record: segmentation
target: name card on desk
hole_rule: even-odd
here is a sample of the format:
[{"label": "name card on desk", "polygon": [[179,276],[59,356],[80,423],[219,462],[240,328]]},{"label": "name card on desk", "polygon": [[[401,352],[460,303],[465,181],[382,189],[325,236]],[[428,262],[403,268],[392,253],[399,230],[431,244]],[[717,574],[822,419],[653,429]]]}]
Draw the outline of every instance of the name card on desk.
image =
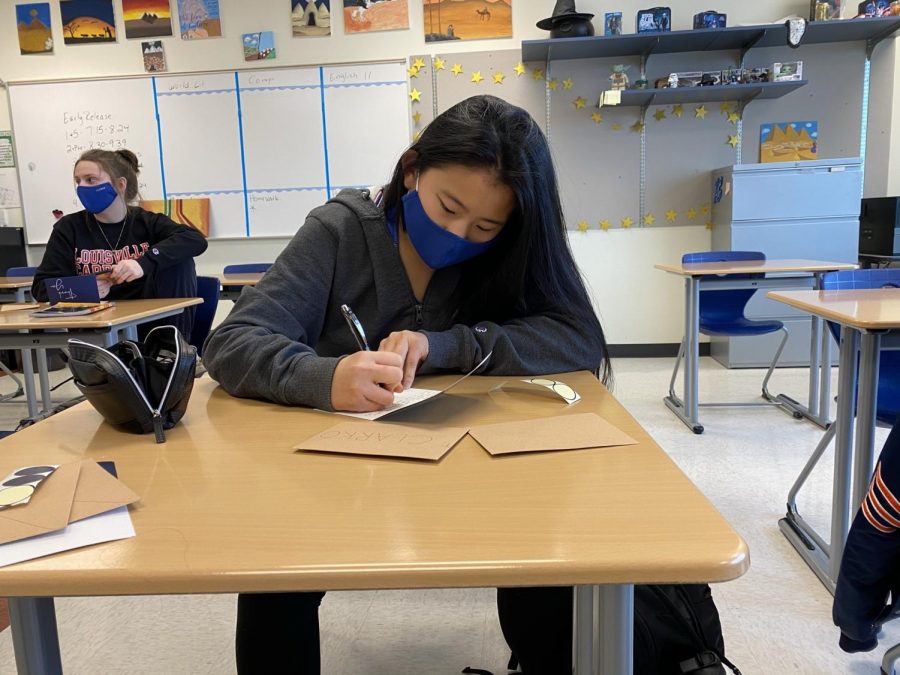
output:
[{"label": "name card on desk", "polygon": [[587,448],[632,445],[638,443],[633,438],[599,416],[593,413],[584,413],[575,415],[562,415],[554,417],[485,425],[469,428],[469,434],[492,455],[531,452],[582,449]]},{"label": "name card on desk", "polygon": [[295,446],[294,450],[303,450],[335,453],[418,459],[436,461],[445,455],[466,433],[466,428],[447,427],[433,428],[366,421],[351,421],[338,424],[314,436]]}]

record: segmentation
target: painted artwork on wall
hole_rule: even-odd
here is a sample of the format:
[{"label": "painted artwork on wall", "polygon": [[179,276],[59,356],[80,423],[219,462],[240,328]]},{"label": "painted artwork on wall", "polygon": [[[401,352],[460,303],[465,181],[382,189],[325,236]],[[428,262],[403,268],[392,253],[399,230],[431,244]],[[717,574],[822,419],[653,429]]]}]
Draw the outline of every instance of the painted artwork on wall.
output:
[{"label": "painted artwork on wall", "polygon": [[186,39],[204,39],[214,37],[221,37],[221,20],[219,4],[219,0],[178,0],[177,4],[181,38]]},{"label": "painted artwork on wall", "polygon": [[331,15],[330,0],[292,0],[292,32],[294,36],[302,37],[313,36],[327,36],[331,34]]},{"label": "painted artwork on wall", "polygon": [[760,163],[812,160],[817,159],[818,141],[818,123],[814,121],[797,121],[785,123],[769,123],[761,125],[760,138]]},{"label": "painted artwork on wall", "polygon": [[49,53],[53,53],[53,43],[50,20],[50,3],[30,3],[16,5],[16,16],[20,53],[23,55]]},{"label": "painted artwork on wall", "polygon": [[60,0],[60,8],[65,44],[83,44],[109,42],[116,42],[115,18],[112,0]]},{"label": "painted artwork on wall", "polygon": [[179,198],[167,200],[142,200],[139,205],[145,210],[158,213],[163,213],[177,223],[193,227],[208,237],[210,226],[210,198]]},{"label": "painted artwork on wall", "polygon": [[505,38],[512,37],[512,0],[423,0],[425,41],[432,42],[458,40]]},{"label": "painted artwork on wall", "polygon": [[244,57],[244,61],[273,60],[276,58],[274,35],[273,31],[261,31],[263,32],[244,33],[242,39]]},{"label": "painted artwork on wall", "polygon": [[125,35],[128,39],[136,38],[141,39],[172,36],[171,13],[170,0],[122,0]]},{"label": "painted artwork on wall", "polygon": [[162,41],[156,40],[154,41],[146,41],[142,42],[142,49],[144,68],[145,72],[152,73],[161,72],[165,72],[167,69]]},{"label": "painted artwork on wall", "polygon": [[404,29],[409,29],[408,0],[343,0],[345,33],[357,33]]}]

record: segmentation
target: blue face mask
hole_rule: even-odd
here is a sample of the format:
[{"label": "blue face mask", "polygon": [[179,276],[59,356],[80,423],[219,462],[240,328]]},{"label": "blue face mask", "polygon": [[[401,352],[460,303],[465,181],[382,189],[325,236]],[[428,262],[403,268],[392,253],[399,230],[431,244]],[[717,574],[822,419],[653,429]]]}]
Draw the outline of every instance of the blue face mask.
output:
[{"label": "blue face mask", "polygon": [[77,187],[76,192],[81,202],[87,211],[93,214],[98,214],[110,207],[118,196],[118,194],[112,184],[108,182],[92,186],[81,185]]},{"label": "blue face mask", "polygon": [[500,234],[489,241],[481,243],[471,242],[452,233],[441,227],[428,216],[422,204],[417,190],[409,190],[402,198],[403,206],[404,224],[412,244],[418,254],[430,269],[440,269],[460,263],[485,253],[495,244]]}]

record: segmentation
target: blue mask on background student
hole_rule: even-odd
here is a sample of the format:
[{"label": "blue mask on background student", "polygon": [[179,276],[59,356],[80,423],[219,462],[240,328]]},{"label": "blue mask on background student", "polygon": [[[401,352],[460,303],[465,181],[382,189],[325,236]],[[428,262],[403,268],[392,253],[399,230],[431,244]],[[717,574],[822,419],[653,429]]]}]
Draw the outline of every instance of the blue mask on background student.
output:
[{"label": "blue mask on background student", "polygon": [[106,210],[115,200],[119,196],[112,184],[108,182],[92,186],[87,186],[83,185],[76,188],[77,194],[81,202],[87,211],[93,214],[97,214]]},{"label": "blue mask on background student", "polygon": [[491,248],[500,236],[483,243],[472,242],[458,236],[441,227],[426,214],[417,190],[409,190],[402,198],[405,228],[416,251],[430,269],[439,269],[463,262],[482,254]]}]

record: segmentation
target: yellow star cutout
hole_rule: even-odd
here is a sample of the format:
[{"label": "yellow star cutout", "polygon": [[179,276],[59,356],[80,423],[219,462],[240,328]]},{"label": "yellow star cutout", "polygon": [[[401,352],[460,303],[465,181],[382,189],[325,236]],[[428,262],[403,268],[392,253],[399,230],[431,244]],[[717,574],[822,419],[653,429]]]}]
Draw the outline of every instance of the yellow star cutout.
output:
[{"label": "yellow star cutout", "polygon": [[412,66],[408,68],[408,75],[411,79],[418,76],[419,69],[414,66]]},{"label": "yellow star cutout", "polygon": [[600,229],[604,231],[608,231],[610,228],[610,221],[607,219],[605,219],[601,221],[600,220],[599,225]]},{"label": "yellow star cutout", "polygon": [[634,221],[630,217],[626,217],[622,219],[621,223],[623,228],[627,229],[631,227],[633,225]]},{"label": "yellow star cutout", "polygon": [[693,220],[697,217],[698,213],[694,208],[692,208],[687,211],[686,215],[689,220]]},{"label": "yellow star cutout", "polygon": [[638,120],[630,127],[631,130],[638,133],[643,131],[645,127],[645,125],[642,121]]},{"label": "yellow star cutout", "polygon": [[654,117],[658,122],[664,120],[662,119],[666,119],[666,115],[665,111],[661,108],[654,113]]},{"label": "yellow star cutout", "polygon": [[517,77],[522,75],[526,72],[526,68],[522,62],[519,62],[515,67],[514,69],[517,75]]},{"label": "yellow star cutout", "polygon": [[544,78],[543,70],[539,69],[534,69],[532,72],[532,78],[535,80],[540,80]]},{"label": "yellow star cutout", "polygon": [[585,221],[583,220],[579,222],[577,226],[579,231],[583,233],[587,231],[589,228],[589,224]]},{"label": "yellow star cutout", "polygon": [[592,112],[591,119],[596,123],[600,124],[603,120],[602,114],[598,112],[594,112],[593,114]]},{"label": "yellow star cutout", "polygon": [[478,84],[484,79],[480,72],[481,71],[476,71],[472,74],[471,78],[471,82]]},{"label": "yellow star cutout", "polygon": [[729,122],[736,125],[740,119],[740,115],[736,112],[732,112],[730,113],[729,113],[727,118]]},{"label": "yellow star cutout", "polygon": [[445,60],[439,57],[436,57],[433,62],[433,66],[436,71],[445,69]]},{"label": "yellow star cutout", "polygon": [[416,57],[414,61],[413,66],[418,69],[421,69],[425,67],[425,63],[422,57]]},{"label": "yellow star cutout", "polygon": [[555,79],[550,79],[547,86],[552,90],[556,90],[558,87],[558,81]]},{"label": "yellow star cutout", "polygon": [[732,108],[730,107],[733,105],[729,102],[723,102],[720,106],[720,111],[724,114],[728,114],[732,112]]},{"label": "yellow star cutout", "polygon": [[494,73],[493,78],[493,82],[496,84],[503,84],[503,80],[505,79],[505,75],[501,73],[497,72],[499,73]]},{"label": "yellow star cutout", "polygon": [[675,104],[672,109],[673,116],[680,118],[684,115],[684,109],[682,104]]},{"label": "yellow star cutout", "polygon": [[569,90],[573,88],[574,82],[570,78],[566,78],[562,83],[565,90]]},{"label": "yellow star cutout", "polygon": [[729,145],[733,148],[735,148],[740,144],[740,140],[738,135],[730,135],[728,141],[727,141]]},{"label": "yellow star cutout", "polygon": [[707,221],[706,226],[705,226],[707,230],[712,230],[714,225],[712,221]]},{"label": "yellow star cutout", "polygon": [[582,109],[585,107],[586,101],[585,99],[579,96],[573,101],[573,105],[578,109]]},{"label": "yellow star cutout", "polygon": [[413,142],[418,141],[421,136],[422,132],[420,129],[420,131],[416,131],[416,132],[413,137]]},{"label": "yellow star cutout", "polygon": [[456,63],[452,66],[451,71],[454,75],[455,76],[459,76],[463,71],[461,64],[457,63]]},{"label": "yellow star cutout", "polygon": [[618,131],[622,129],[623,128],[621,123],[614,123],[610,125],[610,128],[614,131]]},{"label": "yellow star cutout", "polygon": [[710,212],[710,206],[708,205],[703,205],[705,206],[702,206],[700,212],[704,215],[708,215]]},{"label": "yellow star cutout", "polygon": [[416,102],[421,102],[421,92],[414,87],[409,94],[411,101]]},{"label": "yellow star cutout", "polygon": [[413,115],[412,117],[415,123],[418,125],[421,121],[422,116],[420,111],[416,111]]},{"label": "yellow star cutout", "polygon": [[652,226],[655,222],[656,221],[656,217],[651,213],[646,215],[645,215],[643,219],[644,224],[648,226]]},{"label": "yellow star cutout", "polygon": [[707,112],[706,107],[702,105],[697,107],[696,107],[694,112],[696,118],[701,119],[705,119]]},{"label": "yellow star cutout", "polygon": [[670,222],[674,222],[677,220],[678,214],[675,210],[670,210],[665,213],[666,219]]}]

